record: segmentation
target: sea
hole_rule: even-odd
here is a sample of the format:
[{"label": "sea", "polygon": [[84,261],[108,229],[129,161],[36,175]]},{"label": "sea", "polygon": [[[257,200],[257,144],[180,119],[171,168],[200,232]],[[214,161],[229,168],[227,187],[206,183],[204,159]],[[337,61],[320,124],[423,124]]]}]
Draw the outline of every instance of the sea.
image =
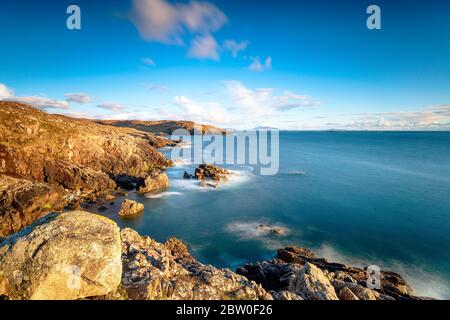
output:
[{"label": "sea", "polygon": [[[306,247],[329,260],[363,267],[373,265],[400,273],[412,286],[417,295],[450,299],[450,132],[356,132],[352,131],[308,132],[281,131],[279,135],[279,172],[274,175],[261,175],[250,165],[224,165],[236,173],[229,182],[217,188],[201,187],[196,180],[183,180],[183,172],[194,173],[195,164],[179,163],[167,171],[170,179],[170,188],[163,193],[140,195],[131,193],[130,197],[145,204],[145,212],[132,220],[113,217],[121,227],[130,227],[161,242],[175,236],[188,244],[193,255],[203,263],[234,270],[244,263],[261,261],[275,257],[277,249],[288,246]],[[269,232],[260,225],[266,225],[284,230],[281,234]],[[169,156],[171,150],[161,150]]]}]

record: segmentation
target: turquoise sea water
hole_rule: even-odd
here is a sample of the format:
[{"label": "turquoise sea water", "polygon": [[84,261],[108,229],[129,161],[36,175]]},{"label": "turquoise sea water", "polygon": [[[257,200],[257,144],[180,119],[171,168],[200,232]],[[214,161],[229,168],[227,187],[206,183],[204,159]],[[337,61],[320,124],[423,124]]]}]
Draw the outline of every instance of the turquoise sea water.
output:
[{"label": "turquoise sea water", "polygon": [[[273,257],[277,248],[287,245],[305,246],[332,260],[364,266],[371,264],[397,271],[408,279],[419,294],[450,299],[450,132],[280,132],[280,172],[274,176],[254,175],[250,167],[232,167],[242,175],[229,184],[216,190],[205,190],[192,181],[182,180],[183,171],[194,172],[194,165],[178,166],[167,171],[172,182],[168,192],[158,195],[132,196],[145,204],[145,214],[133,220],[116,219],[122,227],[131,227],[161,242],[174,235],[187,242],[196,257],[203,262],[232,269],[245,262],[252,262]],[[260,223],[269,223],[287,228],[288,232],[284,237],[257,232],[254,227]]]}]

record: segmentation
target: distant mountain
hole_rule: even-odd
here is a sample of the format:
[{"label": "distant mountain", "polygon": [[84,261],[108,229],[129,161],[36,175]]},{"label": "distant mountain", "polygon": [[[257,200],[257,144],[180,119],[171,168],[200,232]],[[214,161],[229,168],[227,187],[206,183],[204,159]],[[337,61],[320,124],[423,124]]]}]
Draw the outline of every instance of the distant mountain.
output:
[{"label": "distant mountain", "polygon": [[216,127],[209,125],[201,124],[190,121],[174,121],[170,120],[152,121],[130,120],[101,120],[96,122],[100,124],[109,125],[118,127],[122,127],[133,128],[142,131],[157,134],[172,134],[175,130],[180,129],[184,129],[188,131],[192,134],[194,133],[194,126],[196,125],[200,126],[203,134],[225,134],[226,130],[221,128]]}]

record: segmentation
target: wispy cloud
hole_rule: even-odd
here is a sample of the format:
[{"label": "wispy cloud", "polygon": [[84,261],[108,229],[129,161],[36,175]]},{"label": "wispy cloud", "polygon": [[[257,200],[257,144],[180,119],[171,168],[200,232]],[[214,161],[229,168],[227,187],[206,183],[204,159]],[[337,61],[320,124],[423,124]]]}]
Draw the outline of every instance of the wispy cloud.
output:
[{"label": "wispy cloud", "polygon": [[152,58],[148,57],[143,57],[141,60],[142,63],[148,66],[156,66],[156,64]]},{"label": "wispy cloud", "polygon": [[69,102],[74,102],[80,104],[86,104],[90,102],[91,101],[91,97],[89,95],[81,93],[67,93],[66,95],[65,93],[66,100]]},{"label": "wispy cloud", "polygon": [[272,59],[269,55],[265,60],[264,63],[262,63],[260,57],[252,57],[251,60],[253,61],[249,66],[249,70],[256,72],[260,72],[273,69],[272,68]]},{"label": "wispy cloud", "polygon": [[214,5],[208,2],[204,2],[192,1],[188,3],[173,3],[163,0],[133,0],[133,7],[129,16],[131,21],[139,31],[142,38],[149,41],[155,41],[170,44],[180,45],[184,43],[183,35],[187,33],[192,34],[209,34],[218,30],[227,22],[227,18],[225,14]]},{"label": "wispy cloud", "polygon": [[0,83],[0,100],[4,100],[8,99],[13,96],[13,91],[4,85],[5,84]]},{"label": "wispy cloud", "polygon": [[225,42],[224,40],[223,47],[224,49],[231,52],[232,57],[236,58],[239,54],[239,52],[243,51],[248,47],[249,43],[249,41],[244,41],[238,42],[235,40],[226,40]]},{"label": "wispy cloud", "polygon": [[54,99],[49,98],[41,96],[29,96],[25,97],[14,97],[13,99],[18,101],[24,103],[28,104],[36,108],[41,109],[53,108],[56,109],[69,109],[69,104],[67,101]]},{"label": "wispy cloud", "polygon": [[208,59],[216,61],[220,60],[219,59],[219,51],[218,53],[219,48],[216,40],[212,36],[208,34],[209,35],[195,37],[191,42],[191,46],[188,52],[188,56],[193,58],[204,59]]},{"label": "wispy cloud", "polygon": [[111,103],[105,102],[107,103],[102,103],[98,105],[97,106],[97,107],[110,111],[116,112],[116,113],[124,111],[127,108],[123,105],[118,103]]}]

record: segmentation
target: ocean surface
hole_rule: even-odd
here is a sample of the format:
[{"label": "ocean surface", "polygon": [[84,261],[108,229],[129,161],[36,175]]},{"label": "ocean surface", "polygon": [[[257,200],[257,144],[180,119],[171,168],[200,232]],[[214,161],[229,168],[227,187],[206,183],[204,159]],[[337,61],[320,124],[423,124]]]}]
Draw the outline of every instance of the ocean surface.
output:
[{"label": "ocean surface", "polygon": [[[259,176],[248,166],[234,166],[230,168],[240,173],[231,182],[217,189],[203,189],[194,181],[182,180],[184,170],[193,173],[195,165],[179,165],[168,170],[171,186],[165,193],[141,196],[134,193],[130,196],[145,204],[145,213],[131,221],[113,217],[123,227],[130,227],[159,241],[175,236],[186,242],[195,256],[202,262],[233,269],[246,262],[253,262],[274,257],[278,248],[289,245],[308,247],[330,260],[362,266],[377,265],[384,269],[397,271],[411,283],[417,294],[441,298],[450,298],[450,132],[280,132],[280,171],[275,176]],[[256,225],[265,223],[286,228],[287,233],[283,236],[257,231]]]}]

